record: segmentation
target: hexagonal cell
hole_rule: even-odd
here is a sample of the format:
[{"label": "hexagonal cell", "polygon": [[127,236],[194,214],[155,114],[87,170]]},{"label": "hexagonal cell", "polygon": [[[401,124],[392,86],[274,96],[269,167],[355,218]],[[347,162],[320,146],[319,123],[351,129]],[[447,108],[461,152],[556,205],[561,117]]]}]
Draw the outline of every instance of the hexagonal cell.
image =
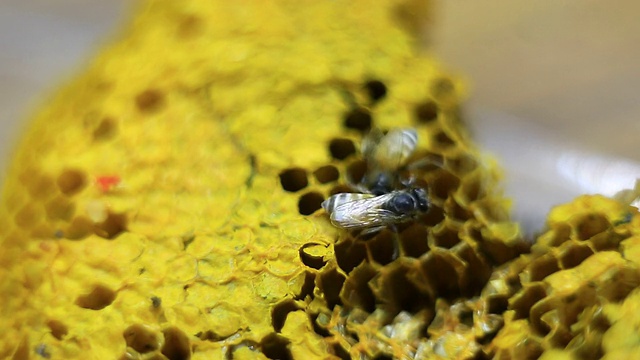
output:
[{"label": "hexagonal cell", "polygon": [[598,234],[603,232],[607,229],[611,227],[611,225],[605,216],[601,214],[597,213],[582,215],[576,222],[575,229],[578,239],[582,240],[586,240]]},{"label": "hexagonal cell", "polygon": [[428,234],[429,232],[427,227],[419,223],[415,223],[400,233],[400,247],[402,255],[410,257],[417,258],[429,251],[428,238]]},{"label": "hexagonal cell", "polygon": [[432,248],[437,247],[449,249],[451,248],[460,242],[460,238],[458,234],[458,228],[453,222],[445,220],[439,224],[429,230],[429,246]]},{"label": "hexagonal cell", "polygon": [[82,295],[77,298],[75,302],[76,305],[82,308],[94,310],[100,310],[111,304],[115,300],[117,293],[109,288],[100,284],[96,284],[93,288],[88,294]]},{"label": "hexagonal cell", "polygon": [[370,286],[376,298],[376,302],[379,303],[378,308],[382,308],[388,313],[394,315],[403,310],[414,313],[426,307],[432,302],[434,298],[422,288],[416,284],[412,277],[417,265],[417,261],[409,258],[400,258],[400,259],[380,269],[378,273],[370,282]]},{"label": "hexagonal cell", "polygon": [[382,81],[373,79],[366,82],[364,86],[372,103],[375,103],[383,99],[387,94],[387,87]]},{"label": "hexagonal cell", "polygon": [[439,111],[438,105],[432,100],[427,100],[415,106],[414,113],[415,119],[420,123],[429,123],[437,119]]},{"label": "hexagonal cell", "polygon": [[440,131],[433,136],[432,140],[437,148],[442,150],[450,148],[456,145],[456,142],[446,133],[444,131]]},{"label": "hexagonal cell", "polygon": [[281,185],[284,190],[290,192],[296,192],[307,187],[308,183],[308,179],[306,170],[302,168],[294,167],[295,168],[284,169],[279,175]]},{"label": "hexagonal cell", "polygon": [[348,165],[346,169],[346,173],[347,179],[351,182],[355,184],[362,182],[367,171],[367,164],[365,160],[360,159],[352,162]]},{"label": "hexagonal cell", "polygon": [[597,251],[618,250],[620,242],[627,238],[627,235],[615,232],[609,229],[604,232],[599,233],[590,238],[589,241],[594,249]]},{"label": "hexagonal cell", "polygon": [[321,205],[324,200],[324,196],[317,192],[309,192],[304,194],[299,198],[298,205],[298,210],[301,215],[310,215],[321,208]]},{"label": "hexagonal cell", "polygon": [[323,184],[333,182],[338,180],[340,175],[339,171],[335,166],[331,165],[327,165],[319,168],[314,171],[313,174],[317,181]]},{"label": "hexagonal cell", "polygon": [[161,349],[161,353],[169,360],[189,360],[191,357],[191,345],[188,337],[182,330],[172,325],[171,327],[167,328],[162,331],[164,338],[164,343]]},{"label": "hexagonal cell", "polygon": [[476,249],[466,242],[461,242],[452,247],[454,254],[467,263],[467,277],[469,280],[469,284],[462,289],[463,295],[470,296],[479,292],[486,284],[492,273],[492,267],[483,256],[479,249]]},{"label": "hexagonal cell", "polygon": [[87,186],[86,174],[84,172],[78,169],[66,169],[62,171],[58,177],[56,182],[59,189],[63,194],[70,196],[75,194],[79,192]]},{"label": "hexagonal cell", "polygon": [[148,353],[157,350],[160,346],[160,335],[153,329],[147,325],[135,324],[126,328],[123,333],[124,338],[128,347],[129,347],[141,354]]},{"label": "hexagonal cell", "polygon": [[62,234],[66,239],[75,240],[79,240],[84,238],[92,234],[94,225],[91,220],[83,216],[80,216],[73,219],[67,228]]},{"label": "hexagonal cell", "polygon": [[431,195],[436,197],[444,201],[448,198],[450,194],[457,190],[460,183],[460,179],[456,176],[445,170],[440,170],[429,185],[429,191]]},{"label": "hexagonal cell", "polygon": [[271,319],[272,325],[275,331],[279,333],[284,325],[288,314],[294,311],[300,310],[301,308],[293,299],[287,299],[275,304],[271,312]]},{"label": "hexagonal cell", "polygon": [[110,117],[104,117],[100,122],[95,128],[92,133],[93,139],[96,141],[104,141],[112,139],[116,136],[118,131],[117,126],[118,128],[117,122],[114,118]]},{"label": "hexagonal cell", "polygon": [[453,221],[464,222],[472,218],[474,214],[468,209],[459,204],[452,196],[445,201],[444,206],[444,211],[447,219],[449,219]]},{"label": "hexagonal cell", "polygon": [[316,286],[323,295],[329,309],[341,303],[340,294],[342,287],[346,279],[343,275],[339,273],[335,267],[326,267],[321,271],[320,271],[316,278]]},{"label": "hexagonal cell", "polygon": [[549,275],[559,271],[558,261],[554,254],[549,253],[535,259],[526,267],[524,271],[521,275],[522,283],[533,282],[541,281]]},{"label": "hexagonal cell", "polygon": [[154,113],[158,112],[163,109],[166,105],[166,97],[164,93],[156,89],[148,89],[139,93],[135,98],[135,104],[138,109],[139,110],[144,113]]},{"label": "hexagonal cell", "polygon": [[539,301],[547,296],[544,284],[540,282],[526,284],[516,295],[509,299],[509,308],[515,311],[515,315],[514,319],[524,319],[529,318],[532,306]]},{"label": "hexagonal cell", "polygon": [[99,223],[95,224],[95,234],[106,239],[113,239],[122,233],[126,231],[127,225],[127,218],[125,214],[119,213],[113,213],[108,210],[107,215],[105,220]]},{"label": "hexagonal cell", "polygon": [[68,328],[65,324],[60,321],[52,319],[47,321],[46,324],[49,328],[51,332],[52,336],[58,340],[62,340],[68,333]]},{"label": "hexagonal cell", "polygon": [[387,264],[396,259],[399,250],[400,236],[395,232],[388,229],[385,229],[371,239],[365,242],[368,252],[369,261],[382,265]]},{"label": "hexagonal cell", "polygon": [[342,288],[340,295],[343,304],[351,308],[358,308],[370,313],[374,311],[376,303],[375,298],[371,289],[369,286],[369,282],[378,272],[369,264],[365,262],[356,267],[348,276]]},{"label": "hexagonal cell", "polygon": [[345,114],[343,125],[347,128],[357,130],[363,132],[368,131],[372,126],[372,117],[370,112],[368,109],[359,107],[351,110]]},{"label": "hexagonal cell", "polygon": [[326,263],[325,255],[327,255],[327,245],[312,243],[307,243],[300,248],[299,253],[300,258],[303,264],[308,267],[318,270],[322,268]]},{"label": "hexagonal cell", "polygon": [[42,208],[33,203],[29,203],[22,207],[14,216],[14,221],[16,225],[23,229],[27,229],[35,227],[38,222],[42,220],[43,216]]},{"label": "hexagonal cell", "polygon": [[421,257],[418,264],[409,276],[412,282],[423,291],[429,294],[431,298],[435,299],[439,297],[446,299],[453,299],[461,295],[461,289],[465,287],[468,281],[468,276],[466,272],[466,263],[451,252],[446,250],[436,248],[432,248],[431,251]]},{"label": "hexagonal cell", "polygon": [[337,138],[331,140],[329,144],[329,150],[332,158],[339,160],[343,160],[356,153],[356,147],[352,140],[343,138]]},{"label": "hexagonal cell", "polygon": [[28,178],[26,182],[23,183],[29,193],[31,198],[37,201],[41,201],[46,199],[56,193],[57,187],[55,181],[50,177],[46,175],[40,175],[34,173],[32,177]]},{"label": "hexagonal cell", "polygon": [[595,252],[586,244],[582,243],[571,242],[564,246],[560,253],[559,263],[562,269],[569,269],[579,265],[583,261]]},{"label": "hexagonal cell", "polygon": [[71,201],[68,197],[62,195],[58,195],[45,203],[45,211],[48,219],[53,220],[58,220],[69,221],[72,217],[75,211],[75,203]]},{"label": "hexagonal cell", "polygon": [[266,357],[270,359],[289,360],[293,359],[292,355],[289,349],[290,340],[280,335],[275,333],[271,333],[263,338],[260,342],[260,347],[263,353]]},{"label": "hexagonal cell", "polygon": [[477,159],[473,156],[467,153],[464,153],[445,158],[444,162],[447,169],[458,176],[463,177],[467,174],[477,169],[479,164]]},{"label": "hexagonal cell", "polygon": [[364,241],[359,240],[352,238],[348,238],[335,244],[334,247],[336,261],[338,265],[345,273],[349,273],[363,261],[367,258],[367,249]]}]

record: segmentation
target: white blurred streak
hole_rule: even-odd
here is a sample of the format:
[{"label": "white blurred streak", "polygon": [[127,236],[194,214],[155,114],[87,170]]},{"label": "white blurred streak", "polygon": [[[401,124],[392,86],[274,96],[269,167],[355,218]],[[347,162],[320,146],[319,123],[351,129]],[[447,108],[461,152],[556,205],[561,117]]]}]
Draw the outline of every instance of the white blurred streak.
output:
[{"label": "white blurred streak", "polygon": [[598,193],[608,196],[612,196],[624,189],[629,189],[633,188],[636,179],[640,178],[640,163],[632,161],[598,154],[586,151],[572,151],[568,150],[561,154],[557,160],[557,170],[561,176],[571,183],[575,183],[584,193]]}]

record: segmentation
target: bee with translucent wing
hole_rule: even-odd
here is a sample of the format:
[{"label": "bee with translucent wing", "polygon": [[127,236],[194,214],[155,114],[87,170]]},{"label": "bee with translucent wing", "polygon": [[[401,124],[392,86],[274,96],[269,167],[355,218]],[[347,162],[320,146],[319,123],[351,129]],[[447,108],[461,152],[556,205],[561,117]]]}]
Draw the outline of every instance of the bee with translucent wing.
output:
[{"label": "bee with translucent wing", "polygon": [[416,187],[412,187],[406,189],[393,191],[386,194],[380,195],[353,193],[340,193],[332,196],[323,202],[322,206],[329,215],[333,225],[341,229],[354,230],[363,230],[361,234],[367,234],[379,231],[386,227],[412,220],[417,216],[427,212],[429,208],[429,203],[426,189]]}]

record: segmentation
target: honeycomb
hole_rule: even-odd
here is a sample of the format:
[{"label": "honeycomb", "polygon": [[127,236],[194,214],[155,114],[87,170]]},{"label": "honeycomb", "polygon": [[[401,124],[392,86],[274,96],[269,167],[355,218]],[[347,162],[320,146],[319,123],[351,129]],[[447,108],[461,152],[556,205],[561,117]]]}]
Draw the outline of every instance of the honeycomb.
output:
[{"label": "honeycomb", "polygon": [[[104,49],[80,77],[62,89],[37,112],[14,157],[4,185],[0,210],[0,269],[2,297],[0,301],[0,358],[19,359],[392,359],[634,358],[640,352],[639,315],[640,216],[627,202],[585,195],[550,212],[546,230],[532,243],[521,237],[518,225],[509,219],[508,202],[500,193],[499,172],[493,162],[482,155],[464,128],[461,111],[465,86],[432,57],[415,49],[426,5],[416,0],[352,1],[257,1],[147,0],[116,42]],[[331,194],[352,191],[346,179],[360,180],[369,166],[358,151],[362,138],[371,128],[409,127],[416,129],[421,139],[413,160],[434,159],[431,165],[412,171],[419,185],[428,188],[432,210],[416,220],[367,237],[334,229],[320,205]]]}]

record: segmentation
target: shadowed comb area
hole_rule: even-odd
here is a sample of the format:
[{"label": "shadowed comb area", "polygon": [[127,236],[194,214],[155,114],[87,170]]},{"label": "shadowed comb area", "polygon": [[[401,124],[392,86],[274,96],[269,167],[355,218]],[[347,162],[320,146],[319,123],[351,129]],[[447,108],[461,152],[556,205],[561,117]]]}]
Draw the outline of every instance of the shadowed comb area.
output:
[{"label": "shadowed comb area", "polygon": [[[518,225],[509,220],[508,201],[500,194],[499,171],[478,150],[461,124],[465,86],[427,54],[418,51],[416,33],[428,2],[409,0],[289,1],[147,0],[119,38],[101,52],[76,80],[61,89],[36,113],[15,154],[6,177],[0,205],[0,299],[0,358],[23,359],[394,359],[515,359],[560,356],[581,358],[637,358],[639,315],[640,219],[635,208],[598,196],[585,196],[551,211],[547,228],[532,245],[521,238]],[[430,210],[414,220],[364,237],[334,228],[320,205],[331,194],[349,192],[371,169],[359,151],[363,136],[373,129],[414,128],[420,141],[407,164],[422,161],[420,166],[399,172],[415,177],[415,185],[429,190]]]}]

